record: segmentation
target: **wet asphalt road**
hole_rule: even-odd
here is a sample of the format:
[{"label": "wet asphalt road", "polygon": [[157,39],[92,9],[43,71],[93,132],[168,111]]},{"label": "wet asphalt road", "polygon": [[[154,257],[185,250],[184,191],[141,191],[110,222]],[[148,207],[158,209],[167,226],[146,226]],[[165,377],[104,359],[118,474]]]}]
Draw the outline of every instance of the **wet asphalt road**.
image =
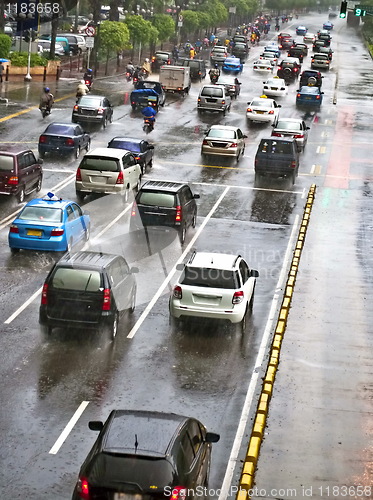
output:
[{"label": "wet asphalt road", "polygon": [[[0,200],[0,229],[1,331],[0,373],[2,378],[0,419],[2,432],[0,494],[2,500],[21,498],[40,500],[49,498],[66,499],[71,495],[80,465],[94,441],[95,434],[88,430],[87,421],[94,419],[105,419],[112,408],[150,409],[192,415],[200,419],[210,430],[220,432],[222,440],[214,446],[209,488],[218,489],[222,485],[247,391],[262,340],[281,285],[282,272],[288,264],[288,255],[310,183],[316,183],[321,190],[337,189],[344,193],[371,189],[371,121],[373,89],[372,63],[355,32],[337,20],[331,48],[335,51],[332,68],[323,80],[324,100],[320,113],[305,113],[294,108],[296,83],[290,85],[288,97],[277,99],[282,104],[281,115],[291,117],[303,115],[311,128],[308,144],[301,158],[300,174],[294,187],[287,181],[269,181],[257,188],[254,184],[253,161],[259,138],[270,133],[270,126],[247,126],[245,118],[246,102],[262,93],[262,83],[268,76],[253,73],[251,63],[263,45],[253,48],[242,75],[242,92],[226,117],[213,114],[197,115],[196,102],[200,84],[195,83],[186,99],[170,96],[164,109],[160,110],[155,129],[149,137],[156,147],[154,166],[143,179],[187,181],[199,195],[197,228],[189,231],[184,247],[172,232],[144,241],[135,242],[128,233],[129,207],[119,196],[87,197],[83,206],[91,215],[91,249],[123,254],[131,265],[139,266],[137,308],[132,318],[123,316],[118,337],[112,345],[96,334],[57,330],[47,339],[42,337],[38,323],[39,295],[12,319],[13,314],[39,290],[56,256],[50,253],[24,252],[12,257],[7,246],[8,216],[20,209],[14,200]],[[188,254],[192,248],[209,251],[240,252],[259,273],[253,314],[243,336],[234,326],[194,322],[175,331],[168,322],[168,297],[176,275],[165,283],[165,279],[183,253]],[[115,134],[142,136],[142,119],[126,104],[131,85],[115,78],[94,82],[95,91],[110,95],[115,105],[114,122],[105,130],[92,130],[92,147],[103,147]],[[72,96],[55,104],[51,117],[43,121],[37,109],[0,123],[1,142],[20,142],[36,150],[39,135],[50,121],[69,121],[74,100]],[[212,158],[203,163],[199,152],[204,131],[214,122],[240,126],[248,136],[245,155],[238,165],[233,161]],[[46,157],[42,193],[51,190],[64,198],[75,199],[74,176],[79,161]],[[36,103],[40,87],[32,82],[26,94],[24,87],[12,90],[8,96],[10,105],[0,108],[0,118]],[[49,453],[82,401],[90,402],[57,453]],[[287,26],[292,32],[297,24],[305,23],[312,32],[320,28],[325,17],[314,15]],[[61,80],[53,92],[58,98],[75,89],[75,81]],[[141,314],[163,284],[165,288],[148,314]],[[336,224],[360,225],[358,217],[339,221],[336,213]],[[245,435],[249,434],[253,403],[248,410],[249,421]],[[336,260],[343,248],[334,241]],[[248,444],[245,440],[235,445],[240,451]],[[206,216],[210,217],[205,227],[200,227]],[[309,55],[302,67],[308,67]]]}]

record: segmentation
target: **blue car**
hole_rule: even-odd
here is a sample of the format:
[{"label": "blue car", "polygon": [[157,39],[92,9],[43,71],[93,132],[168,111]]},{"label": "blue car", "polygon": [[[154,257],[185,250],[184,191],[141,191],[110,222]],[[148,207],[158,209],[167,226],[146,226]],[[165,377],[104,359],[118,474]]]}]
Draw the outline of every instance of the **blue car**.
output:
[{"label": "blue car", "polygon": [[226,58],[222,66],[222,71],[225,72],[238,73],[242,72],[243,68],[243,64],[241,62],[239,58],[233,57],[230,57]]},{"label": "blue car", "polygon": [[297,91],[296,100],[296,105],[301,106],[320,107],[322,103],[323,97],[323,92],[321,92],[320,87],[316,86],[303,86]]},{"label": "blue car", "polygon": [[303,36],[307,34],[308,29],[304,26],[298,26],[296,29],[296,34],[299,35]]},{"label": "blue car", "polygon": [[278,58],[281,56],[281,50],[279,46],[275,44],[269,44],[264,47],[263,52],[274,52]]},{"label": "blue car", "polygon": [[67,123],[57,123],[55,122],[50,124],[39,138],[38,150],[40,158],[44,158],[46,153],[59,154],[63,154],[67,155],[72,154],[78,159],[83,148],[87,153],[90,148],[91,139],[89,134],[85,133],[81,126],[79,124]]},{"label": "blue car", "polygon": [[75,202],[61,199],[49,192],[44,198],[34,199],[27,203],[10,226],[8,239],[10,248],[12,253],[16,253],[21,249],[43,251],[51,251],[60,252],[70,251],[75,244],[82,240],[88,241],[90,233],[90,219],[89,215],[85,214],[80,206]]},{"label": "blue car", "polygon": [[328,21],[323,24],[323,29],[330,31],[333,29],[334,25],[329,21]]}]

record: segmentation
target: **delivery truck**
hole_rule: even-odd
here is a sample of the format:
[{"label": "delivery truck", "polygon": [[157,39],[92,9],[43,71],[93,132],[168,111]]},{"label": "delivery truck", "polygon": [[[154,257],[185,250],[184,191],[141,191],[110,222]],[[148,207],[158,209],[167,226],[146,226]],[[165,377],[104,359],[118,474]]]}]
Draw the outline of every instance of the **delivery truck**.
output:
[{"label": "delivery truck", "polygon": [[167,65],[163,65],[160,69],[160,75],[159,80],[165,91],[168,92],[179,93],[184,95],[188,93],[191,86],[190,69],[189,67],[175,66]]}]

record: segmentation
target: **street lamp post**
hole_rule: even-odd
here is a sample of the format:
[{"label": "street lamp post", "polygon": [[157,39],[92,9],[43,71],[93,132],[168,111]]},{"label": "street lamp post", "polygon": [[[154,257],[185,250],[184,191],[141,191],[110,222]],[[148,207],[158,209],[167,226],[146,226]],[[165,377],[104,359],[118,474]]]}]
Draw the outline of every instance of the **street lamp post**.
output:
[{"label": "street lamp post", "polygon": [[30,74],[30,67],[31,51],[32,35],[32,31],[30,28],[28,31],[29,35],[28,50],[28,58],[27,69],[27,73],[25,77],[24,78],[25,81],[31,81],[32,79],[31,75]]}]

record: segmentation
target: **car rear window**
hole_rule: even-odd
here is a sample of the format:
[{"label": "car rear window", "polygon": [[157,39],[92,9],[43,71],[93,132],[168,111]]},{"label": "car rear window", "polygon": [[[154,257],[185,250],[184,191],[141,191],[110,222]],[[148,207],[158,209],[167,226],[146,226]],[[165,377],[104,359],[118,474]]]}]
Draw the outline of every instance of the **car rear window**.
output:
[{"label": "car rear window", "polygon": [[282,121],[280,120],[277,122],[276,129],[289,130],[301,130],[301,124],[296,122],[292,122]]},{"label": "car rear window", "polygon": [[120,170],[119,165],[119,160],[114,158],[109,158],[90,156],[89,157],[85,156],[82,161],[79,167],[80,169],[100,171],[118,172]]},{"label": "car rear window", "polygon": [[197,61],[190,60],[188,66],[189,64],[189,67],[193,69],[193,68],[196,69],[200,69],[200,67],[201,67],[199,62]]},{"label": "car rear window", "polygon": [[259,151],[262,153],[271,154],[280,154],[291,155],[293,151],[292,146],[292,144],[288,142],[265,140],[266,141],[262,141],[259,147]]},{"label": "car rear window", "polygon": [[201,93],[201,96],[214,97],[218,97],[216,98],[223,97],[223,89],[221,88],[215,87],[217,88],[210,87],[206,87],[208,88],[204,88]]},{"label": "car rear window", "polygon": [[52,124],[47,128],[46,133],[51,134],[53,134],[74,135],[74,128],[68,125],[62,125]]},{"label": "car rear window", "polygon": [[110,142],[109,148],[113,148],[122,149],[128,150],[132,152],[141,152],[140,145],[139,143],[131,142],[129,141],[115,140]]},{"label": "car rear window", "polygon": [[208,134],[208,137],[211,138],[219,138],[232,139],[236,138],[236,132],[233,130],[213,129],[211,129]]},{"label": "car rear window", "polygon": [[99,272],[94,270],[86,270],[60,267],[56,269],[51,281],[51,285],[56,289],[60,289],[82,291],[96,292],[100,290],[101,286],[101,276]]},{"label": "car rear window", "polygon": [[239,287],[238,282],[237,271],[206,268],[189,267],[185,267],[184,275],[180,284],[204,287],[214,288],[235,289]]},{"label": "car rear window", "polygon": [[49,207],[26,206],[22,211],[18,217],[18,219],[23,220],[27,220],[47,222],[62,222],[62,209]]},{"label": "car rear window", "polygon": [[100,107],[101,105],[101,98],[93,98],[84,96],[82,97],[81,97],[78,104],[81,106],[94,107]]},{"label": "car rear window", "polygon": [[176,195],[162,192],[142,191],[139,197],[136,202],[141,205],[156,206],[167,208],[173,208],[175,205],[175,196]]},{"label": "car rear window", "polygon": [[5,171],[9,172],[13,170],[14,159],[13,156],[4,155],[0,155],[0,171]]}]

